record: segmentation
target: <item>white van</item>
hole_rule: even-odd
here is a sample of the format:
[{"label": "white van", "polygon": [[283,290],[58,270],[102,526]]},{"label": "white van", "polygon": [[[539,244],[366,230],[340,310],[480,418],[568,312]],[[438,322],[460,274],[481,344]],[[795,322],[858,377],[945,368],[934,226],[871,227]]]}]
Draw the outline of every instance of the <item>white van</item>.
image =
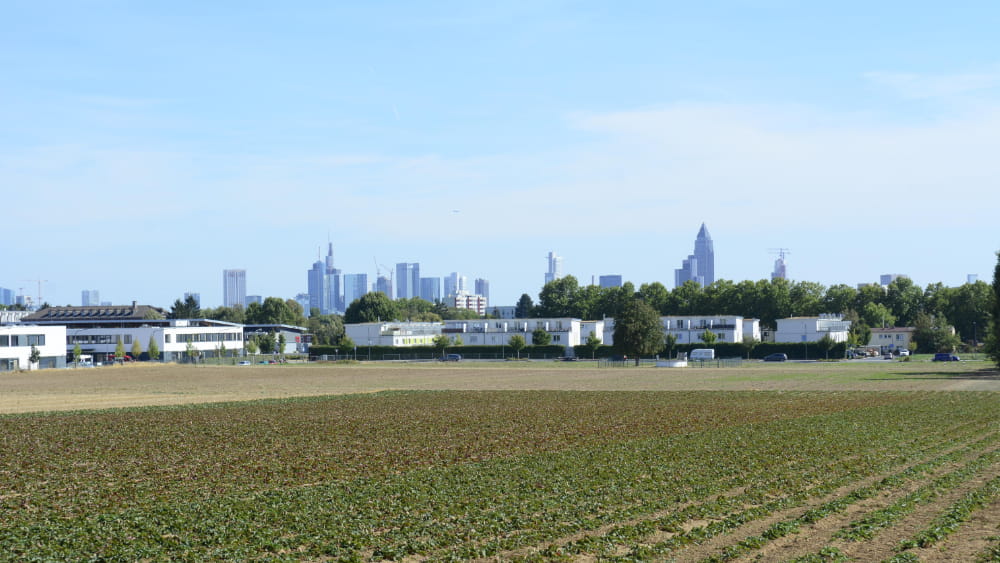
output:
[{"label": "white van", "polygon": [[695,361],[714,360],[714,349],[695,349],[690,352],[689,357],[690,360]]}]

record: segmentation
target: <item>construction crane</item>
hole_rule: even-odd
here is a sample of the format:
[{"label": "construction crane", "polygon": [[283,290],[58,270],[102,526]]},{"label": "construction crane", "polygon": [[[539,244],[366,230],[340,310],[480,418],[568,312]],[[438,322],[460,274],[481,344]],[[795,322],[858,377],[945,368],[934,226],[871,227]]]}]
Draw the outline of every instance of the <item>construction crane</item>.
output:
[{"label": "construction crane", "polygon": [[28,280],[23,280],[21,281],[37,282],[37,292],[36,296],[37,300],[36,303],[39,307],[43,303],[42,298],[42,284],[47,282],[49,280],[37,279],[32,279]]}]

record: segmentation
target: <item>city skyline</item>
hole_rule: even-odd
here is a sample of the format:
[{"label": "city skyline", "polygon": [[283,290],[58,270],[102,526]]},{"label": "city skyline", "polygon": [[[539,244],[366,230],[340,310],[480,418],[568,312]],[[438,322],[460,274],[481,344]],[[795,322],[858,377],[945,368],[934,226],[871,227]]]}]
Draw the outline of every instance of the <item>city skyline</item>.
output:
[{"label": "city skyline", "polygon": [[961,285],[968,276],[991,277],[998,247],[993,209],[1000,200],[992,181],[1000,174],[1000,42],[991,24],[1000,16],[1000,4],[976,2],[966,10],[888,2],[726,4],[635,2],[627,9],[598,2],[330,4],[308,0],[293,7],[260,4],[252,10],[183,1],[169,5],[138,3],[109,8],[70,3],[15,3],[4,14],[18,24],[0,36],[6,88],[0,89],[0,183],[6,187],[4,232],[31,243],[6,245],[0,286],[55,304],[79,303],[82,290],[99,289],[102,301],[170,304],[185,291],[198,291],[207,307],[224,302],[217,272],[231,265],[246,268],[249,294],[291,296],[301,293],[316,250],[300,241],[335,241],[338,268],[377,281],[382,273],[370,265],[419,260],[422,272],[463,272],[490,280],[491,303],[509,303],[542,287],[547,251],[566,257],[563,272],[585,282],[611,271],[637,285],[657,281],[667,286],[690,248],[690,233],[703,221],[713,226],[717,280],[769,279],[775,247],[793,246],[789,278],[826,284],[874,282],[884,272],[904,272],[917,284]]}]

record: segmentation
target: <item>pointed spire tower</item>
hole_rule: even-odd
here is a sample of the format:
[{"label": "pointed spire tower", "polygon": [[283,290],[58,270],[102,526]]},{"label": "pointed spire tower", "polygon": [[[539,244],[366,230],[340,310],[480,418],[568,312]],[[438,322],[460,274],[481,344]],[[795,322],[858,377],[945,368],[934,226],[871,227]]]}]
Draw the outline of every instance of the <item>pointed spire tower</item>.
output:
[{"label": "pointed spire tower", "polygon": [[699,274],[703,279],[702,284],[707,287],[715,282],[714,261],[714,248],[712,239],[704,222],[702,224],[695,241],[694,254],[698,261],[699,269]]}]

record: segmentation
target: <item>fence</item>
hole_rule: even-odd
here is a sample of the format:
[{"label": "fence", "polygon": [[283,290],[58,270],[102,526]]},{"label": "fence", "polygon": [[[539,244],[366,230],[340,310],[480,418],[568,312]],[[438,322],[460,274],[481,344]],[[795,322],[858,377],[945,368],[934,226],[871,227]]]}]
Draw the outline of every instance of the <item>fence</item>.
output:
[{"label": "fence", "polygon": [[[642,367],[656,367],[658,359],[640,359],[637,366],[634,359],[622,360],[624,359],[611,359],[605,358],[599,360],[598,365],[602,368],[619,368]],[[743,362],[743,358],[720,358],[709,360],[688,360],[688,367],[705,368],[742,367]]]}]

